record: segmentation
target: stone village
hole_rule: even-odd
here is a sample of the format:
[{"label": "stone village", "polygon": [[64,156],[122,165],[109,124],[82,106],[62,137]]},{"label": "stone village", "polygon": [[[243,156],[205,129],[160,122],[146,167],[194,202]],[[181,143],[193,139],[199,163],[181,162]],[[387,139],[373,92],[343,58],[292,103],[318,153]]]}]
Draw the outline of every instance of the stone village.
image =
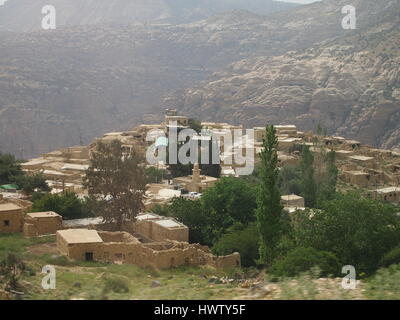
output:
[{"label": "stone village", "polygon": [[[217,268],[240,267],[240,255],[236,253],[226,256],[214,256],[208,247],[189,243],[189,228],[173,218],[156,215],[152,211],[156,205],[167,205],[176,196],[199,197],[204,190],[211,187],[217,182],[218,178],[202,175],[198,164],[194,164],[193,175],[165,180],[159,183],[148,184],[145,199],[145,212],[138,215],[136,221],[124,225],[124,232],[111,232],[110,226],[104,223],[101,217],[72,220],[63,220],[61,216],[55,212],[30,212],[32,204],[14,189],[0,190],[0,232],[9,232],[22,233],[27,237],[36,237],[46,235],[56,235],[56,245],[59,253],[73,260],[97,261],[124,264],[132,264],[144,267],[150,266],[162,269],[185,265],[194,266],[208,265]],[[42,173],[55,194],[70,190],[82,197],[88,194],[81,182],[90,163],[90,156],[97,140],[105,143],[118,139],[127,150],[135,146],[146,150],[153,142],[147,140],[149,131],[157,129],[167,134],[171,127],[188,128],[190,118],[176,114],[176,110],[167,110],[164,123],[153,125],[144,124],[125,132],[113,132],[96,139],[88,146],[71,147],[51,152],[21,164],[23,170],[29,173]],[[349,140],[342,137],[319,137],[326,151],[335,150],[341,189],[361,188],[364,196],[400,204],[400,152],[392,150],[384,150],[362,145],[359,141]],[[293,125],[276,125],[278,140],[278,156],[279,166],[294,165],[299,161],[298,146],[309,145],[312,152],[321,152],[321,148],[317,148],[314,143],[316,136],[310,132],[301,132]],[[227,149],[220,144],[221,176],[237,176],[241,166],[225,160],[230,156],[243,151],[252,152],[256,163],[261,150],[265,128],[258,127],[254,129],[254,140],[234,144]],[[290,214],[305,209],[304,199],[297,195],[282,195],[282,204]],[[222,133],[231,133],[235,130],[245,131],[243,127],[222,123],[201,122],[202,130],[210,130]],[[165,163],[156,163],[157,168],[166,168]],[[159,142],[168,144],[168,138]]]}]

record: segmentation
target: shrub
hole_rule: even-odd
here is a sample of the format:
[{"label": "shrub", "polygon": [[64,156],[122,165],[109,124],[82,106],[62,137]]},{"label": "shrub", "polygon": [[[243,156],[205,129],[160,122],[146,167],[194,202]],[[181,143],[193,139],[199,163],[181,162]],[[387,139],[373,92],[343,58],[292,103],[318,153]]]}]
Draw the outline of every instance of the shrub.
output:
[{"label": "shrub", "polygon": [[107,293],[111,292],[118,293],[125,293],[129,292],[129,288],[124,280],[120,278],[110,278],[105,281],[104,289],[103,287],[103,293]]},{"label": "shrub", "polygon": [[390,251],[384,255],[380,262],[380,266],[383,267],[388,267],[391,265],[396,264],[400,264],[400,247],[398,247]]},{"label": "shrub", "polygon": [[84,218],[92,216],[91,207],[90,203],[86,200],[82,200],[78,198],[76,194],[72,192],[66,192],[60,195],[47,194],[41,197],[39,196],[36,201],[34,201],[32,209],[33,212],[52,211],[56,212],[62,216],[65,220],[71,219],[75,219]]},{"label": "shrub", "polygon": [[284,258],[275,262],[269,270],[270,273],[279,277],[292,277],[308,271],[315,267],[320,268],[320,275],[323,276],[335,275],[339,274],[341,270],[341,266],[338,260],[333,253],[318,250],[311,248],[296,248],[288,253]]},{"label": "shrub", "polygon": [[369,299],[380,300],[387,300],[400,299],[400,264],[392,265],[388,268],[379,269],[375,275],[367,281],[366,286],[366,290],[365,294]]},{"label": "shrub", "polygon": [[296,214],[293,231],[294,238],[298,247],[311,247],[319,250],[332,252],[345,265],[352,265],[356,267],[358,273],[364,273],[369,275],[376,271],[383,255],[393,248],[397,247],[400,240],[400,217],[395,213],[399,211],[392,205],[382,202],[364,198],[355,192],[344,195],[338,195],[336,199],[324,202],[321,210],[307,211]]},{"label": "shrub", "polygon": [[213,248],[213,252],[218,255],[227,255],[235,252],[239,252],[241,256],[241,262],[242,266],[247,267],[255,266],[255,262],[258,258],[259,237],[256,225],[252,224],[245,228],[243,225],[238,224],[230,228],[216,243]]}]

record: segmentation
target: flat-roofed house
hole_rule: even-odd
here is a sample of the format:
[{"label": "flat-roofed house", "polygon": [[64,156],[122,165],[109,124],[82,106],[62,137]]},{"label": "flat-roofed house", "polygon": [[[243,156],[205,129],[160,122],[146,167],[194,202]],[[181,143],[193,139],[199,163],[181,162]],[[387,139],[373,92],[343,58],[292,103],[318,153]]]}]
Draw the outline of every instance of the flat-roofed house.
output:
[{"label": "flat-roofed house", "polygon": [[103,239],[99,235],[99,234],[96,230],[80,229],[68,229],[66,230],[60,230],[56,232],[57,238],[57,246],[61,254],[75,260],[91,261],[95,260],[100,261],[103,257],[103,251],[100,245],[103,243]]},{"label": "flat-roofed house", "polygon": [[357,170],[348,170],[350,171],[345,171],[340,175],[341,179],[350,184],[355,186],[362,187],[369,187],[379,182],[377,181],[376,181],[375,177],[368,173],[363,171]]},{"label": "flat-roofed house", "polygon": [[282,195],[281,198],[281,203],[286,207],[293,207],[304,208],[305,206],[305,201],[303,197],[293,194],[291,195]]},{"label": "flat-roofed house", "polygon": [[137,216],[136,221],[134,226],[135,232],[140,234],[151,240],[156,241],[173,240],[183,242],[189,242],[189,228],[183,224],[172,218],[162,217],[152,213],[146,213]]},{"label": "flat-roofed house", "polygon": [[373,199],[377,200],[381,200],[389,202],[396,204],[400,204],[400,187],[386,187],[388,188],[384,188],[376,190],[371,191],[371,195]]},{"label": "flat-roofed house", "polygon": [[1,196],[0,203],[0,232],[9,233],[15,233],[22,232],[23,224],[23,208],[13,203],[3,201]]},{"label": "flat-roofed house", "polygon": [[161,269],[182,266],[195,266],[206,265],[218,268],[225,268],[240,267],[240,254],[236,253],[226,256],[213,256],[208,248],[197,244],[190,244],[186,242],[170,241],[146,243],[142,243],[134,236],[126,232],[110,232],[82,229],[70,229],[68,230],[62,230],[57,232],[57,246],[60,253],[71,259],[82,261],[96,261],[123,264],[132,264],[144,267],[152,266]]},{"label": "flat-roofed house", "polygon": [[375,158],[366,156],[358,155],[352,155],[354,156],[349,156],[349,159],[360,165],[363,165],[371,167],[374,165],[374,159]]},{"label": "flat-roofed house", "polygon": [[58,214],[52,211],[47,212],[41,212],[27,213],[25,217],[25,221],[23,229],[24,235],[27,237],[32,237],[44,235],[56,234],[57,231],[63,228],[63,224],[62,217]]}]

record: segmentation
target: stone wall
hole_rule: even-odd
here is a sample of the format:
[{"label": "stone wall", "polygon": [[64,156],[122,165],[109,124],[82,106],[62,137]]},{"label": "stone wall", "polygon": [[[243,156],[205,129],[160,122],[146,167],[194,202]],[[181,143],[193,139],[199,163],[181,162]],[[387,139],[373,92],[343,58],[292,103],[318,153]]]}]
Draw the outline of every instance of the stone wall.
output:
[{"label": "stone wall", "polygon": [[54,234],[59,230],[63,229],[62,223],[62,219],[60,216],[41,218],[32,218],[26,215],[25,222],[23,228],[23,232],[26,237],[35,237],[37,236]]},{"label": "stone wall", "polygon": [[197,244],[191,244],[182,242],[170,241],[159,243],[143,244],[136,240],[129,242],[131,235],[119,232],[118,233],[98,232],[103,240],[123,240],[128,242],[113,242],[95,243],[67,244],[61,236],[57,233],[57,245],[60,253],[72,259],[81,261],[85,259],[88,252],[94,261],[137,265],[141,267],[153,267],[161,269],[182,266],[196,266],[207,265],[218,268],[231,268],[240,267],[240,255],[237,253],[227,256],[221,257],[217,257],[211,254],[208,248]]},{"label": "stone wall", "polygon": [[22,210],[12,210],[8,211],[1,211],[0,214],[0,232],[9,233],[17,233],[22,232],[23,226],[23,214]]}]

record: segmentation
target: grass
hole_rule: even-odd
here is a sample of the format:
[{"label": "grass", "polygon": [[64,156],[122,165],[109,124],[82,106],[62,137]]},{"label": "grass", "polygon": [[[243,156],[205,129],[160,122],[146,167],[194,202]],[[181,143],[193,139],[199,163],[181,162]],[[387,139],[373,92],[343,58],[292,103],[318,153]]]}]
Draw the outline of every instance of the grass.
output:
[{"label": "grass", "polygon": [[[33,254],[26,249],[30,246],[46,243],[54,243],[54,237],[47,237],[28,239],[19,234],[5,235],[0,233],[0,258],[4,258],[9,251],[21,257],[27,266],[27,270],[23,275],[20,282],[26,290],[23,299],[44,300],[69,300],[73,299],[96,300],[140,300],[144,299],[151,300],[164,299],[168,300],[231,299],[248,295],[248,289],[243,289],[238,282],[227,284],[216,282],[209,282],[210,277],[245,279],[259,279],[264,277],[267,282],[271,280],[268,276],[256,269],[245,269],[217,270],[207,267],[182,267],[165,270],[156,270],[152,268],[142,268],[131,265],[122,265],[91,262],[79,262],[71,261],[64,257],[49,253]],[[364,281],[361,289],[356,292],[340,289],[340,281],[327,280],[323,287],[316,285],[317,278],[315,274],[306,273],[293,279],[280,279],[276,284],[280,286],[281,293],[277,299],[372,299],[400,299],[400,265],[396,265],[378,271],[374,276]],[[41,272],[44,265],[54,265],[56,270],[56,290],[45,290],[40,286],[44,276]]]},{"label": "grass", "polygon": [[[40,254],[30,253],[27,248],[34,245],[46,243],[54,243],[54,237],[47,237],[28,239],[19,234],[0,234],[0,257],[4,258],[9,251],[21,257],[28,267],[29,272],[24,273],[21,280],[26,292],[23,299],[47,300],[60,299],[64,300],[71,299],[86,299],[90,300],[107,299],[207,299],[230,299],[237,295],[230,285],[209,283],[208,278],[212,276],[225,277],[232,275],[232,270],[224,271],[207,268],[182,267],[166,270],[157,270],[150,268],[142,268],[131,265],[122,265],[91,262],[79,262],[71,261],[64,257],[50,253]],[[45,265],[54,265],[56,270],[56,290],[44,290],[41,286],[42,277],[46,276],[40,272]],[[158,281],[160,285],[154,286],[153,281]]]}]

